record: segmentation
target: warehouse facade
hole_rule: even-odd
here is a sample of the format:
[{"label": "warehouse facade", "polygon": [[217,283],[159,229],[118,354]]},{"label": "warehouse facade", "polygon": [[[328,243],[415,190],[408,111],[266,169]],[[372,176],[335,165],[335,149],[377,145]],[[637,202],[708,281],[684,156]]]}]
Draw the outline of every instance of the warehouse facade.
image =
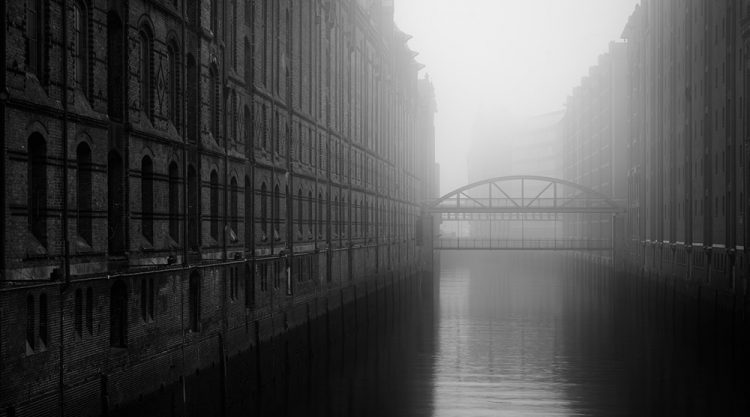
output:
[{"label": "warehouse facade", "polygon": [[394,26],[391,0],[168,0],[9,0],[3,8],[3,24],[0,110],[2,114],[2,252],[0,268],[0,415],[34,415],[63,410],[71,414],[99,414],[260,341],[384,288],[419,284],[432,252],[419,205],[436,194],[432,87],[406,44],[408,37]]}]

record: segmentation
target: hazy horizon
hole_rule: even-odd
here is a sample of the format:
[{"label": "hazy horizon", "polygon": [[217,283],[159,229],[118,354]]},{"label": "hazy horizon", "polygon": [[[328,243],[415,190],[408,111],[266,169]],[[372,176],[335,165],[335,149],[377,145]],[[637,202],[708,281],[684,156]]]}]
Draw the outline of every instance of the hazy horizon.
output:
[{"label": "hazy horizon", "polygon": [[466,158],[471,142],[472,127],[478,118],[521,119],[564,109],[565,100],[572,90],[596,63],[599,56],[607,51],[609,42],[619,40],[626,23],[639,0],[527,0],[521,1],[499,0],[465,0],[460,2],[445,0],[395,0],[396,22],[400,29],[413,36],[408,45],[419,54],[416,59],[426,65],[424,73],[429,74],[435,86],[438,111],[436,118],[436,158],[441,167],[441,192],[446,192],[466,183]]}]

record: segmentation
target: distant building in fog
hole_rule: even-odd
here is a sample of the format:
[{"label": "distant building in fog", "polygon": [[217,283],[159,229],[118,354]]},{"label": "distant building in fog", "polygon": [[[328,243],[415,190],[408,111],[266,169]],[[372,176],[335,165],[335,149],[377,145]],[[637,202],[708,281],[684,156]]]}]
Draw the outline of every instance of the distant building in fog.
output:
[{"label": "distant building in fog", "polygon": [[[607,53],[600,56],[597,64],[573,91],[567,101],[562,132],[562,147],[563,179],[585,186],[614,199],[624,199],[627,195],[627,145],[629,132],[628,101],[627,44],[620,42],[611,42]],[[566,215],[564,234],[566,238],[581,238],[610,240],[612,236],[611,215]]]}]

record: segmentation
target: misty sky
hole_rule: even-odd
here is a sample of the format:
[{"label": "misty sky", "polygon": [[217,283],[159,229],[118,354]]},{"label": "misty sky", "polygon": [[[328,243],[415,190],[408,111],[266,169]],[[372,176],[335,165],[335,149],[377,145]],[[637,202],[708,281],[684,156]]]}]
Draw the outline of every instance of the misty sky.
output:
[{"label": "misty sky", "polygon": [[420,54],[416,59],[424,64],[435,85],[438,105],[436,120],[437,159],[441,166],[441,191],[446,192],[466,183],[466,155],[470,145],[471,128],[479,114],[492,118],[527,117],[562,109],[567,96],[607,48],[610,41],[620,39],[624,26],[639,0],[395,0],[397,25],[413,36],[409,46]]}]

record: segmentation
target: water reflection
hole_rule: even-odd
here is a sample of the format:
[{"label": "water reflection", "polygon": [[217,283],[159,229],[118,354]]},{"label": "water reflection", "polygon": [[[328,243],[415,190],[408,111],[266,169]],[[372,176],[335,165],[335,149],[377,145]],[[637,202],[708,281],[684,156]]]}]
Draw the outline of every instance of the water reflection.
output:
[{"label": "water reflection", "polygon": [[[565,273],[564,260],[548,254],[541,263],[537,254],[443,254],[440,273],[441,287],[437,305],[415,296],[389,308],[380,307],[384,320],[364,319],[362,306],[343,313],[358,315],[361,325],[357,331],[339,323],[337,317],[309,328],[315,338],[300,332],[232,360],[224,410],[216,381],[209,372],[188,381],[189,402],[184,410],[188,415],[278,416],[580,416],[747,415],[749,391],[747,334],[730,329],[746,329],[736,321],[727,322],[715,312],[702,311],[688,302],[677,302],[672,293],[647,291],[625,280],[602,275],[585,278]],[[153,412],[150,399],[128,415],[163,415],[168,413]],[[318,340],[309,349],[308,340]]]}]

